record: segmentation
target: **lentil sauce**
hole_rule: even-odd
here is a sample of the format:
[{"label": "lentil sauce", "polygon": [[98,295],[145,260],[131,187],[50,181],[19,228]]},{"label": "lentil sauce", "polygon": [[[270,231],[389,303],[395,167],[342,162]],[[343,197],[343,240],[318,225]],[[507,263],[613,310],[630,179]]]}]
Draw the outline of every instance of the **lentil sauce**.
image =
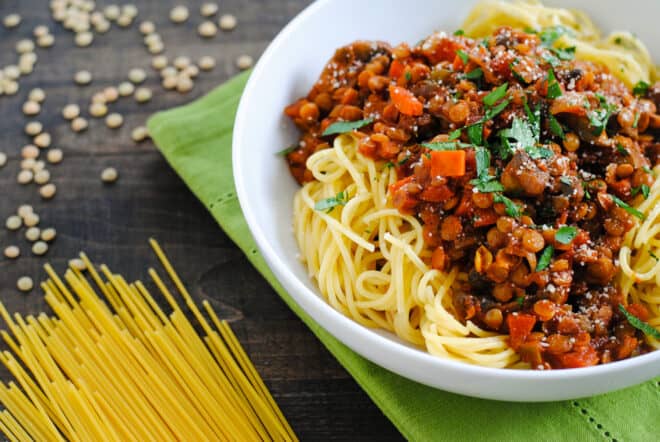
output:
[{"label": "lentil sauce", "polygon": [[[656,143],[660,121],[657,111],[660,83],[638,97],[603,66],[574,59],[570,49],[558,50],[544,43],[543,36],[503,27],[482,41],[438,32],[412,47],[404,43],[392,48],[388,43],[359,41],[338,50],[308,94],[284,109],[303,135],[286,157],[292,174],[300,184],[314,179],[304,163],[313,152],[330,147],[334,137],[322,135],[334,122],[365,120],[358,132],[360,153],[395,168],[400,180],[390,187],[391,202],[399,211],[416,216],[422,222],[425,240],[432,252],[431,267],[445,271],[457,265],[468,277],[453,287],[453,303],[460,320],[471,321],[488,330],[509,335],[509,345],[535,369],[583,367],[623,359],[650,351],[641,332],[630,324],[618,307],[627,303],[616,284],[617,256],[625,235],[635,224],[635,204],[655,181],[651,168],[660,163],[660,144]],[[644,321],[650,312],[641,304],[629,304],[626,311]]]}]

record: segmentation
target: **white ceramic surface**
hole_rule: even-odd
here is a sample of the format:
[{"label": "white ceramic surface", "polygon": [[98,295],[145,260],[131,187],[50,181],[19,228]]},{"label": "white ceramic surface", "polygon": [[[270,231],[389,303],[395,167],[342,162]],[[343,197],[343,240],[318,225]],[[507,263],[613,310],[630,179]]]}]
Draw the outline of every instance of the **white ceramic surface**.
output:
[{"label": "white ceramic surface", "polygon": [[[436,30],[455,31],[475,1],[441,0],[318,0],[292,21],[271,44],[255,68],[244,93],[236,119],[233,142],[233,166],[238,197],[246,219],[260,250],[277,278],[300,306],[316,321],[334,336],[358,353],[377,364],[410,379],[451,392],[483,398],[517,401],[549,401],[585,397],[627,387],[660,375],[660,351],[624,361],[588,368],[542,372],[485,368],[435,357],[403,343],[390,333],[365,328],[332,309],[321,297],[297,256],[298,252],[291,226],[293,196],[298,187],[290,175],[284,160],[274,154],[296,140],[297,133],[293,125],[283,117],[283,107],[307,93],[336,48],[359,39],[379,39],[394,43],[405,41],[413,43]],[[551,4],[569,5],[587,11],[603,30],[626,29],[636,32],[650,47],[655,60],[660,60],[660,26],[656,25],[660,12],[660,1],[587,0],[569,1],[547,1]]]}]

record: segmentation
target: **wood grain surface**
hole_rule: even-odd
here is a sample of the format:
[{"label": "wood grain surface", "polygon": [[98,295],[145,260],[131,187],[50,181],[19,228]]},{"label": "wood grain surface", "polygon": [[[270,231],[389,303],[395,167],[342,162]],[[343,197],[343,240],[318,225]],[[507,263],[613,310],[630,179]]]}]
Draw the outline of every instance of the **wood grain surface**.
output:
[{"label": "wood grain surface", "polygon": [[[200,21],[199,2],[135,0],[140,20],[154,20],[170,58],[183,54],[195,59],[208,54],[218,59],[215,71],[199,75],[193,91],[186,95],[162,90],[157,73],[150,68],[150,58],[136,24],[127,29],[113,28],[87,48],[76,48],[72,34],[51,19],[47,0],[0,0],[0,17],[16,11],[24,18],[19,28],[10,31],[0,26],[0,67],[17,61],[14,46],[19,39],[29,37],[35,25],[47,24],[56,38],[55,47],[36,50],[39,58],[34,73],[20,80],[20,91],[14,97],[0,96],[0,151],[8,154],[10,162],[0,170],[0,218],[2,222],[25,202],[33,205],[41,218],[41,227],[56,227],[58,236],[45,258],[32,256],[23,230],[15,233],[0,228],[0,249],[15,243],[23,254],[17,261],[0,256],[0,298],[12,312],[35,313],[46,309],[39,289],[25,295],[16,290],[16,280],[26,274],[38,282],[44,278],[42,267],[48,260],[60,271],[81,250],[131,279],[147,279],[146,268],[157,264],[146,242],[152,236],[158,239],[197,298],[210,299],[224,317],[232,320],[237,334],[301,440],[400,440],[400,435],[353,380],[263,280],[166,163],[151,142],[136,144],[129,138],[132,128],[143,124],[151,113],[191,101],[238,72],[234,59],[243,53],[257,58],[280,29],[310,2],[306,0],[221,0],[221,13],[235,13],[240,25],[234,30],[203,41],[195,31]],[[153,101],[141,105],[126,97],[110,107],[125,117],[124,127],[110,131],[101,120],[91,120],[88,132],[74,134],[60,112],[67,103],[78,103],[86,114],[90,96],[100,89],[124,81],[130,68],[144,67],[149,74],[145,84],[154,90]],[[52,201],[42,201],[36,185],[17,185],[21,147],[31,140],[22,132],[27,120],[39,120],[53,136],[53,145],[64,150],[64,162],[49,168],[58,192]],[[40,116],[28,119],[19,110],[30,89],[41,86],[48,94]],[[191,10],[189,22],[176,26],[167,19],[170,7],[185,3]],[[92,71],[95,80],[87,88],[74,85],[73,74],[82,68]],[[104,185],[98,177],[107,166],[117,167],[121,178],[114,185]],[[1,371],[0,378],[9,379],[7,371]],[[99,7],[111,2],[97,1]]]}]

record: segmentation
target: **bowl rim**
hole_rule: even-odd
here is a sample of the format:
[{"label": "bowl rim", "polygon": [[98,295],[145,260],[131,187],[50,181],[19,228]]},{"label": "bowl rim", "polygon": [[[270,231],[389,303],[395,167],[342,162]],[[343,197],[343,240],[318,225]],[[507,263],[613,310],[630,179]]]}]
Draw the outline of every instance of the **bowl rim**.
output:
[{"label": "bowl rim", "polygon": [[[235,185],[240,206],[249,228],[260,251],[274,274],[293,299],[313,320],[334,337],[363,357],[401,376],[436,388],[440,388],[400,370],[396,366],[375,355],[374,348],[385,354],[398,355],[414,363],[419,363],[443,371],[461,372],[470,376],[486,377],[495,380],[537,380],[541,381],[560,380],[576,380],[604,375],[620,374],[632,369],[660,362],[660,350],[628,359],[590,367],[554,370],[522,370],[486,367],[432,355],[423,349],[410,347],[395,341],[361,325],[332,308],[320,295],[306,287],[277,254],[262,230],[252,208],[242,167],[244,155],[249,149],[232,149],[232,164]],[[304,9],[285,26],[268,46],[251,73],[240,101],[235,120],[232,146],[244,145],[243,138],[248,128],[249,116],[245,110],[254,99],[254,88],[267,74],[266,68],[289,37],[302,22],[328,5],[332,0],[317,0]],[[452,390],[442,386],[443,390]]]}]

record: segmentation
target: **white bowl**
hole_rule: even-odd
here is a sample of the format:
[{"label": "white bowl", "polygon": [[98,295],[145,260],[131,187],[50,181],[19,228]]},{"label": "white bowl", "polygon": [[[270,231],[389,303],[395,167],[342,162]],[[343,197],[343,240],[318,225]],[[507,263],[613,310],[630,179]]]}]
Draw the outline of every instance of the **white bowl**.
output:
[{"label": "white bowl", "polygon": [[[476,1],[408,0],[357,1],[353,0],[318,0],[296,17],[272,42],[253,71],[242,98],[235,123],[233,142],[233,168],[238,195],[243,212],[260,250],[274,274],[299,305],[325,329],[353,350],[375,363],[402,376],[430,386],[461,394],[484,398],[515,401],[546,401],[571,399],[599,394],[637,384],[660,375],[660,351],[618,362],[587,368],[548,371],[514,370],[486,368],[436,357],[404,343],[392,334],[363,327],[329,307],[297,258],[298,250],[292,231],[292,201],[298,186],[291,177],[284,160],[274,154],[295,141],[298,135],[294,125],[283,116],[283,107],[307,93],[336,49],[357,39],[382,40],[392,43],[405,41],[413,43],[437,30],[454,31]],[[565,1],[564,5],[585,10],[603,30],[626,29],[636,32],[650,47],[655,60],[660,60],[660,29],[656,22],[660,12],[660,2],[650,0],[631,3],[617,0]],[[548,1],[555,5],[563,2]]]}]

